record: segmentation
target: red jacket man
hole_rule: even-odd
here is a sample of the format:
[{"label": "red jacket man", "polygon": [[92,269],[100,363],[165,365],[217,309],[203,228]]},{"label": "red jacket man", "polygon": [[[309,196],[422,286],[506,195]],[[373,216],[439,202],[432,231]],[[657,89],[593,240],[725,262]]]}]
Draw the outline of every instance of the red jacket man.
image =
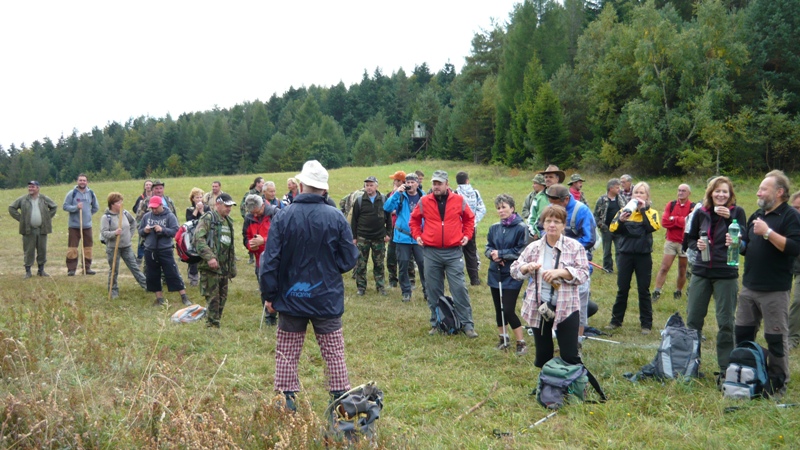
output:
[{"label": "red jacket man", "polygon": [[662,261],[659,271],[656,277],[655,289],[652,295],[653,302],[661,296],[661,290],[666,280],[667,275],[676,257],[678,257],[679,264],[678,269],[677,288],[673,295],[675,299],[681,299],[682,291],[687,281],[688,258],[682,247],[687,216],[692,212],[694,205],[689,199],[691,192],[689,185],[683,184],[678,186],[677,199],[667,203],[662,218],[662,226],[667,230]]},{"label": "red jacket man", "polygon": [[423,247],[425,279],[428,303],[431,312],[430,323],[431,327],[430,334],[436,333],[436,306],[440,297],[444,295],[444,275],[446,274],[455,309],[455,313],[462,325],[462,329],[469,338],[477,338],[478,334],[474,331],[470,301],[465,282],[462,246],[470,240],[474,232],[475,216],[462,196],[454,193],[449,189],[447,172],[437,170],[431,179],[433,185],[432,192],[421,199],[411,215],[409,223],[412,237]]}]

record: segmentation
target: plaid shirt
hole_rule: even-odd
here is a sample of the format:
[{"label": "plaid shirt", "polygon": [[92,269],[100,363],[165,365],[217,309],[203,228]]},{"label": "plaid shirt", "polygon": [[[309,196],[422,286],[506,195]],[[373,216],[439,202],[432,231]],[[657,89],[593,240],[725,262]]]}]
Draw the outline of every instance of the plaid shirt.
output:
[{"label": "plaid shirt", "polygon": [[[556,243],[554,247],[560,251],[560,257],[557,269],[567,269],[573,278],[569,280],[562,280],[561,286],[557,292],[554,329],[574,312],[580,310],[580,301],[577,287],[589,278],[588,262],[584,247],[576,240],[563,236]],[[541,298],[542,270],[537,270],[534,275],[538,278],[533,282],[529,283],[522,306],[522,316],[532,327],[540,327],[540,315],[537,309],[542,302]],[[520,271],[520,265],[532,262],[542,263],[544,259],[544,250],[546,246],[546,237],[528,245],[519,258],[511,266],[511,276],[516,279],[523,280],[530,277],[530,274],[524,276]]]}]

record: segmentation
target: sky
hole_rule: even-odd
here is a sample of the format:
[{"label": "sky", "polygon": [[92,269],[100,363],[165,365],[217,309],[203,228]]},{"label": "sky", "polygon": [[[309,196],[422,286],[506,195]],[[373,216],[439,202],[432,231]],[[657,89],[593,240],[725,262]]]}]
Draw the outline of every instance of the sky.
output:
[{"label": "sky", "polygon": [[54,142],[76,129],[80,134],[114,121],[123,123],[133,116],[178,117],[181,113],[231,107],[244,101],[267,100],[274,93],[280,96],[292,86],[332,86],[342,81],[347,86],[360,82],[365,68],[370,76],[378,66],[387,77],[401,68],[410,75],[415,66],[426,62],[433,73],[441,69],[449,60],[459,72],[470,50],[472,37],[482,29],[491,29],[491,19],[504,25],[518,0],[410,0],[394,2],[358,0],[328,1],[162,1],[38,1],[3,1],[0,8],[0,146],[6,149],[50,137]]}]

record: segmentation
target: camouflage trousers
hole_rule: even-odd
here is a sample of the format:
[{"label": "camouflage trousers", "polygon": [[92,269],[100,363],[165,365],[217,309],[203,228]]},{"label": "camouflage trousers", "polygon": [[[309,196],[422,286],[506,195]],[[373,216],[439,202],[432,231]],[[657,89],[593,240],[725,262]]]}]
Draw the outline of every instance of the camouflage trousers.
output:
[{"label": "camouflage trousers", "polygon": [[222,314],[227,300],[228,292],[228,285],[229,281],[228,277],[219,275],[215,273],[201,270],[199,286],[202,294],[206,299],[207,305],[207,325],[212,326],[219,327]]},{"label": "camouflage trousers", "polygon": [[[396,243],[390,240],[386,254],[386,266],[389,276],[389,281],[394,287],[398,282],[398,263],[396,253]],[[411,283],[415,284],[415,266],[413,263],[409,265],[408,272]],[[413,254],[411,259],[413,262]]]},{"label": "camouflage trousers", "polygon": [[359,251],[359,256],[355,271],[356,285],[359,290],[366,290],[367,282],[367,263],[369,258],[370,252],[372,252],[373,268],[373,273],[376,286],[378,290],[385,288],[384,264],[385,258],[385,242],[382,240],[370,240],[358,238],[357,243],[357,247]]}]

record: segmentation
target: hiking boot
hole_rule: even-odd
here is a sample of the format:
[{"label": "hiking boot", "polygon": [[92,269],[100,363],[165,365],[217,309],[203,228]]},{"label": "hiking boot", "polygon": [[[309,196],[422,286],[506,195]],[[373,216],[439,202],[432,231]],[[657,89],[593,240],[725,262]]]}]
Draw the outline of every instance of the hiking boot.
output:
[{"label": "hiking boot", "polygon": [[32,277],[31,268],[30,266],[25,266],[25,270],[26,272],[24,278],[27,279]]},{"label": "hiking boot", "polygon": [[363,289],[358,289],[356,295],[359,296],[364,296],[365,294],[365,290]]},{"label": "hiking boot", "polygon": [[499,341],[497,345],[495,347],[496,350],[506,350],[510,347],[510,343],[508,338],[504,336],[499,336]]},{"label": "hiking boot", "polygon": [[470,285],[473,286],[481,286],[481,284],[480,280],[475,280],[477,281],[471,281]]},{"label": "hiking boot", "polygon": [[181,294],[181,300],[184,306],[189,306],[193,304],[190,299],[189,299],[187,294]]},{"label": "hiking boot", "polygon": [[50,275],[45,272],[44,269],[44,264],[40,264],[38,267],[37,276],[44,277],[49,277]]},{"label": "hiking boot", "polygon": [[206,323],[206,327],[209,328],[215,328],[219,329],[220,327],[220,326],[219,322],[215,322],[207,321]]},{"label": "hiking boot", "polygon": [[428,333],[430,335],[435,335],[438,331],[439,330],[435,327],[431,327]]},{"label": "hiking boot", "polygon": [[715,372],[716,378],[716,384],[717,390],[722,391],[723,387],[723,383],[725,382],[725,372]]},{"label": "hiking boot", "polygon": [[389,282],[390,288],[397,288],[398,286],[398,282],[396,281],[391,281]]},{"label": "hiking boot", "polygon": [[265,321],[265,325],[269,326],[273,326],[277,325],[277,317],[273,315],[268,313],[269,314],[266,314],[264,318]]},{"label": "hiking boot", "polygon": [[653,302],[657,301],[660,297],[661,296],[661,292],[660,289],[656,289],[652,292],[651,297]]},{"label": "hiking boot", "polygon": [[111,295],[111,299],[117,299],[119,297],[119,293],[114,291],[112,291]]},{"label": "hiking boot", "polygon": [[402,302],[410,302],[412,297],[410,293],[408,294],[403,294],[402,297]]},{"label": "hiking boot", "polygon": [[71,271],[68,271],[67,275],[70,276],[75,276],[75,271],[73,270],[69,270]]},{"label": "hiking boot", "polygon": [[621,327],[621,324],[610,323],[610,324],[604,327],[605,329],[610,330],[615,330]]},{"label": "hiking boot", "polygon": [[644,335],[649,335],[651,333],[651,329],[649,328],[644,328],[644,326],[641,330],[641,334]]},{"label": "hiking boot", "polygon": [[295,392],[291,391],[284,391],[285,404],[285,408],[291,412],[296,412],[296,396]]},{"label": "hiking boot", "polygon": [[525,341],[524,340],[522,341],[517,341],[516,346],[516,356],[522,356],[528,353],[528,348]]},{"label": "hiking boot", "polygon": [[471,339],[477,338],[479,336],[477,332],[472,328],[468,328],[470,329],[465,329],[464,332],[467,337]]},{"label": "hiking boot", "polygon": [[85,272],[86,275],[95,275],[96,273],[96,272],[90,269],[86,269]]},{"label": "hiking boot", "polygon": [[388,295],[384,288],[378,288],[377,291],[378,295],[382,296],[386,296]]},{"label": "hiking boot", "polygon": [[682,296],[682,291],[680,290],[676,290],[673,294],[673,298],[676,300],[680,300]]},{"label": "hiking boot", "polygon": [[252,253],[249,254],[249,259],[248,264],[252,265],[253,263],[254,265],[255,261],[254,254]]},{"label": "hiking boot", "polygon": [[153,304],[154,307],[164,306],[165,304],[164,298],[162,297],[156,297],[156,298]]}]

